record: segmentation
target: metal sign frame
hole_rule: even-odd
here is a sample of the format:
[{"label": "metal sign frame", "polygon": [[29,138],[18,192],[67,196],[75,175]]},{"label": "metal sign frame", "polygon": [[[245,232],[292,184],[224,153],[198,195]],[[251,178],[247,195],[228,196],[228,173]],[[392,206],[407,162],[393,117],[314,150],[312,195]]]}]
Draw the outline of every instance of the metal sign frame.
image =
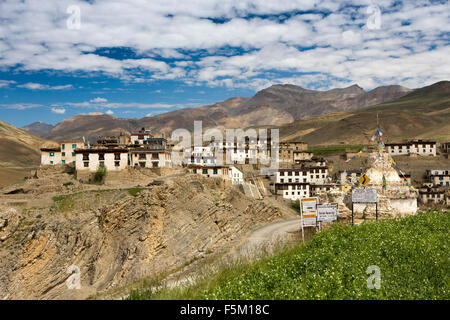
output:
[{"label": "metal sign frame", "polygon": [[[304,228],[307,227],[317,227],[317,206],[319,202],[319,198],[317,197],[310,197],[308,198],[303,198],[299,199],[299,207],[301,219],[302,236],[303,244],[304,242]],[[303,203],[301,202],[306,201],[313,201],[311,200],[315,200],[315,209],[316,221],[315,225],[304,225],[304,220]]]}]

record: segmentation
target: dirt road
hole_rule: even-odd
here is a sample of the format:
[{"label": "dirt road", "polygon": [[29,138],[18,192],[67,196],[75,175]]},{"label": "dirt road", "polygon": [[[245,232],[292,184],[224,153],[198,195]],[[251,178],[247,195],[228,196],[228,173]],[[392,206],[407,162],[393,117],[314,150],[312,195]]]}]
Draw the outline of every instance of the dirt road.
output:
[{"label": "dirt road", "polygon": [[250,255],[252,256],[262,250],[266,251],[280,243],[286,242],[287,240],[292,239],[293,234],[298,232],[300,229],[300,217],[294,217],[285,220],[272,222],[261,227],[253,231],[237,245],[233,253],[239,255]]}]

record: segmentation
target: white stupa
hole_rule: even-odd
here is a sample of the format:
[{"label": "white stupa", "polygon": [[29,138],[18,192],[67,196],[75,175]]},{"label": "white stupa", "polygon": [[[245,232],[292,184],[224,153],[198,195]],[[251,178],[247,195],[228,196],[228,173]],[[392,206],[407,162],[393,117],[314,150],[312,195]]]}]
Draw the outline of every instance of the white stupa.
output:
[{"label": "white stupa", "polygon": [[[378,151],[374,152],[369,155],[370,168],[365,173],[370,180],[366,187],[377,189],[378,195],[378,205],[379,217],[386,216],[394,217],[415,214],[417,211],[417,190],[407,184],[405,180],[401,178],[398,172],[393,166],[392,158],[382,148]],[[362,213],[367,216],[371,216],[375,214],[375,209],[373,205],[358,204],[354,206],[355,213]]]}]

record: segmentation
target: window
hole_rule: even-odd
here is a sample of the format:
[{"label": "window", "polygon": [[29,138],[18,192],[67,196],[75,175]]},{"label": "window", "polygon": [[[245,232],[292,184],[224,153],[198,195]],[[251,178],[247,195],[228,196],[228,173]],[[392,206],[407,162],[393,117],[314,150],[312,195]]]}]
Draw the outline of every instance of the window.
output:
[{"label": "window", "polygon": [[208,169],[204,168],[202,171],[203,174],[208,174]]},{"label": "window", "polygon": [[65,164],[65,160],[62,160],[62,164]]},{"label": "window", "polygon": [[61,146],[64,151],[65,148],[65,144],[62,144]]},{"label": "window", "polygon": [[53,161],[50,161],[50,164],[53,164]]},{"label": "window", "polygon": [[54,152],[50,152],[50,155],[51,157],[54,156]]},{"label": "window", "polygon": [[114,160],[120,160],[120,153],[115,153],[114,156]]},{"label": "window", "polygon": [[83,155],[83,160],[89,160],[89,154],[85,153]]},{"label": "window", "polygon": [[64,157],[65,156],[65,152],[62,152],[62,156]]},{"label": "window", "polygon": [[116,161],[114,162],[116,167],[119,167],[120,165],[120,161]]},{"label": "window", "polygon": [[193,169],[193,173],[196,174],[197,173],[197,169]]},{"label": "window", "polygon": [[138,156],[139,160],[145,160],[146,158],[146,154],[140,153]]},{"label": "window", "polygon": [[104,162],[105,158],[105,154],[101,153],[99,155],[99,160],[103,160]]},{"label": "window", "polygon": [[72,152],[72,156],[75,157],[75,152]]},{"label": "window", "polygon": [[214,168],[213,170],[213,174],[217,174],[218,173],[217,168]]},{"label": "window", "polygon": [[72,144],[72,149],[76,149],[77,145],[76,147],[76,144]]},{"label": "window", "polygon": [[89,167],[89,162],[84,162],[84,167]]}]

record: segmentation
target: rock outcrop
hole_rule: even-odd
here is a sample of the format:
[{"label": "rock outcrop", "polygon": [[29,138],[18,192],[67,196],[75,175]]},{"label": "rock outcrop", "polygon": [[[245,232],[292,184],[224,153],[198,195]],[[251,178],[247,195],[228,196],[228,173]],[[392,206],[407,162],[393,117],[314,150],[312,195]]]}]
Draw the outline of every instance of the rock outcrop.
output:
[{"label": "rock outcrop", "polygon": [[[81,299],[147,276],[156,276],[178,268],[189,262],[220,250],[229,243],[257,225],[275,219],[281,215],[279,209],[266,205],[260,201],[249,199],[236,188],[224,185],[221,179],[203,178],[196,174],[166,179],[163,184],[149,186],[135,196],[128,195],[115,199],[108,199],[108,204],[95,209],[83,210],[80,202],[88,200],[79,198],[64,212],[35,209],[17,213],[5,207],[0,210],[0,299]],[[79,275],[80,288],[69,289],[71,281]],[[72,265],[72,270],[80,270],[75,275],[67,272]],[[36,218],[37,212],[42,218]]]}]

